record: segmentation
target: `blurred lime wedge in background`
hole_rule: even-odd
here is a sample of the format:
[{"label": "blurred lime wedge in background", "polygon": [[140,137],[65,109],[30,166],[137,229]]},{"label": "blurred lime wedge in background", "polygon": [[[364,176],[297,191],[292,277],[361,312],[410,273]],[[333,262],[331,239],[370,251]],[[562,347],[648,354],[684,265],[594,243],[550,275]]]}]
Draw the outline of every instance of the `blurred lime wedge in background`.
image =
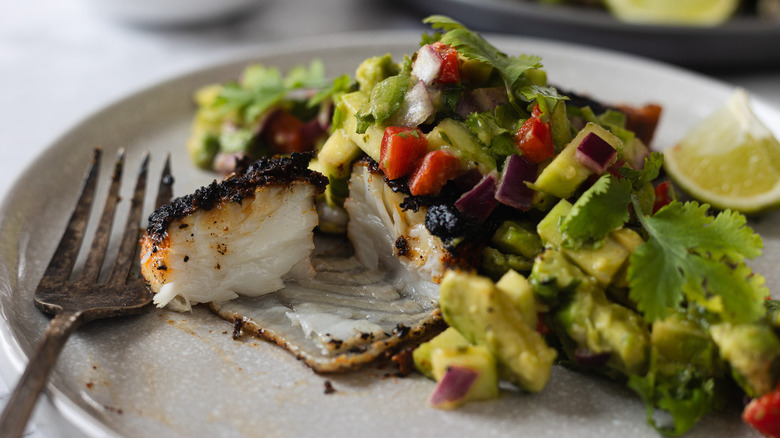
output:
[{"label": "blurred lime wedge in background", "polygon": [[615,17],[623,21],[646,24],[710,26],[721,24],[729,18],[735,12],[739,5],[739,0],[605,0],[607,6]]},{"label": "blurred lime wedge in background", "polygon": [[737,89],[727,103],[688,132],[678,145],[665,151],[664,167],[674,182],[692,197],[722,209],[728,208],[746,213],[756,213],[780,205],[780,144],[769,129],[754,115],[749,106],[747,93],[742,89]]}]

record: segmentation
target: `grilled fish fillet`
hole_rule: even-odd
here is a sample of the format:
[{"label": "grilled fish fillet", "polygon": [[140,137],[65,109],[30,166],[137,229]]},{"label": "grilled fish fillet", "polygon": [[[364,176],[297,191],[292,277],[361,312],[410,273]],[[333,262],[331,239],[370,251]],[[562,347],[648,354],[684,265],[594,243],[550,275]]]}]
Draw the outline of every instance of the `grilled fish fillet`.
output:
[{"label": "grilled fish fillet", "polygon": [[195,303],[227,301],[240,296],[255,297],[281,289],[284,285],[284,278],[297,279],[312,278],[315,273],[309,258],[314,247],[313,230],[317,223],[315,197],[324,191],[328,178],[308,169],[309,155],[296,154],[288,158],[263,159],[251,165],[243,172],[200,189],[193,194],[179,198],[150,215],[148,230],[142,239],[141,269],[150,289],[156,293],[154,302],[161,307],[166,305],[173,310],[189,310]]}]

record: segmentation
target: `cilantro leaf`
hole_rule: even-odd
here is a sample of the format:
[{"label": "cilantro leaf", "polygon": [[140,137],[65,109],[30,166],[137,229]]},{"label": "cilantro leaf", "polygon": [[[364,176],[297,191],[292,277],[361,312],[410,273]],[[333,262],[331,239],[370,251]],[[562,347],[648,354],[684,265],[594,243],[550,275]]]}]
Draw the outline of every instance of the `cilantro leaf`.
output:
[{"label": "cilantro leaf", "polygon": [[516,100],[515,89],[521,81],[524,73],[529,70],[542,67],[541,57],[530,55],[523,55],[511,57],[500,51],[476,33],[461,26],[456,26],[452,23],[440,19],[436,23],[447,27],[448,31],[441,37],[441,42],[456,48],[459,54],[469,59],[484,62],[495,68],[502,78],[505,84],[510,102],[519,109]]},{"label": "cilantro leaf", "polygon": [[659,152],[654,152],[645,158],[644,165],[641,170],[636,170],[626,166],[623,166],[618,169],[622,176],[631,181],[634,190],[640,190],[647,184],[656,179],[660,173],[663,164],[664,158],[663,154]]},{"label": "cilantro leaf", "polygon": [[465,29],[465,26],[459,22],[449,17],[442,15],[433,15],[423,19],[423,23],[430,24],[432,28],[442,30],[446,32],[455,29]]},{"label": "cilantro leaf", "polygon": [[298,66],[290,70],[285,78],[277,68],[268,68],[259,64],[253,65],[246,68],[240,83],[230,83],[225,85],[212,106],[223,115],[234,111],[247,123],[252,123],[270,108],[280,103],[290,91],[305,88],[323,88],[327,83],[324,78],[324,67],[321,61],[315,59],[308,67]]},{"label": "cilantro leaf", "polygon": [[344,74],[333,79],[328,86],[322,88],[307,101],[307,107],[313,107],[318,105],[327,99],[332,97],[335,101],[335,96],[348,92],[353,88],[354,84],[349,75]]},{"label": "cilantro leaf", "polygon": [[624,179],[619,179],[610,174],[605,174],[580,196],[561,225],[565,245],[572,247],[579,247],[584,244],[598,242],[605,238],[610,232],[622,226],[629,218],[628,206],[631,200],[632,187],[629,181]]},{"label": "cilantro leaf", "polygon": [[628,271],[630,296],[645,315],[646,320],[652,321],[666,317],[671,309],[680,309],[684,299],[700,302],[706,306],[720,301],[721,305],[713,307],[729,322],[751,322],[762,316],[763,310],[757,297],[767,296],[768,292],[761,277],[753,275],[743,262],[744,258],[753,258],[760,255],[762,246],[761,238],[746,226],[746,218],[737,212],[725,211],[714,218],[706,214],[710,206],[691,202],[683,204],[675,201],[664,207],[652,216],[638,216],[650,239],[638,247],[631,256]]}]

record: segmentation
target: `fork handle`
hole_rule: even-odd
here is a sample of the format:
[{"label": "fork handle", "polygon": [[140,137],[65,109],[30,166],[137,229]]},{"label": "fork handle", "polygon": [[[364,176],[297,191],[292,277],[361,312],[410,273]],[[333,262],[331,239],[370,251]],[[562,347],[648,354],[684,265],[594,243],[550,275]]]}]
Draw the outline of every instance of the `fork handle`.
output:
[{"label": "fork handle", "polygon": [[81,312],[67,311],[61,311],[53,318],[44,333],[35,353],[31,358],[25,371],[8,401],[0,419],[0,437],[16,438],[22,436],[30,416],[36,404],[37,399],[46,383],[49,375],[59,354],[70,335],[83,321]]}]

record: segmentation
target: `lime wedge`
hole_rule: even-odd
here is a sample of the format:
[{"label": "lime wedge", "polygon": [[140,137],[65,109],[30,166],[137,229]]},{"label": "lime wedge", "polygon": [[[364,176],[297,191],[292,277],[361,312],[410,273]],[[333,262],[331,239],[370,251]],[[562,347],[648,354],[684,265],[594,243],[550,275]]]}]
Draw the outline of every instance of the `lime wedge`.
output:
[{"label": "lime wedge", "polygon": [[749,106],[747,93],[742,89],[737,89],[727,103],[688,132],[679,144],[664,152],[664,167],[676,184],[694,198],[722,209],[728,208],[746,213],[754,213],[778,206],[780,202],[780,144],[769,129],[755,116]]},{"label": "lime wedge", "polygon": [[714,26],[722,23],[732,16],[739,5],[739,0],[606,0],[606,4],[614,16],[620,20],[628,22],[644,24],[703,26]]}]

